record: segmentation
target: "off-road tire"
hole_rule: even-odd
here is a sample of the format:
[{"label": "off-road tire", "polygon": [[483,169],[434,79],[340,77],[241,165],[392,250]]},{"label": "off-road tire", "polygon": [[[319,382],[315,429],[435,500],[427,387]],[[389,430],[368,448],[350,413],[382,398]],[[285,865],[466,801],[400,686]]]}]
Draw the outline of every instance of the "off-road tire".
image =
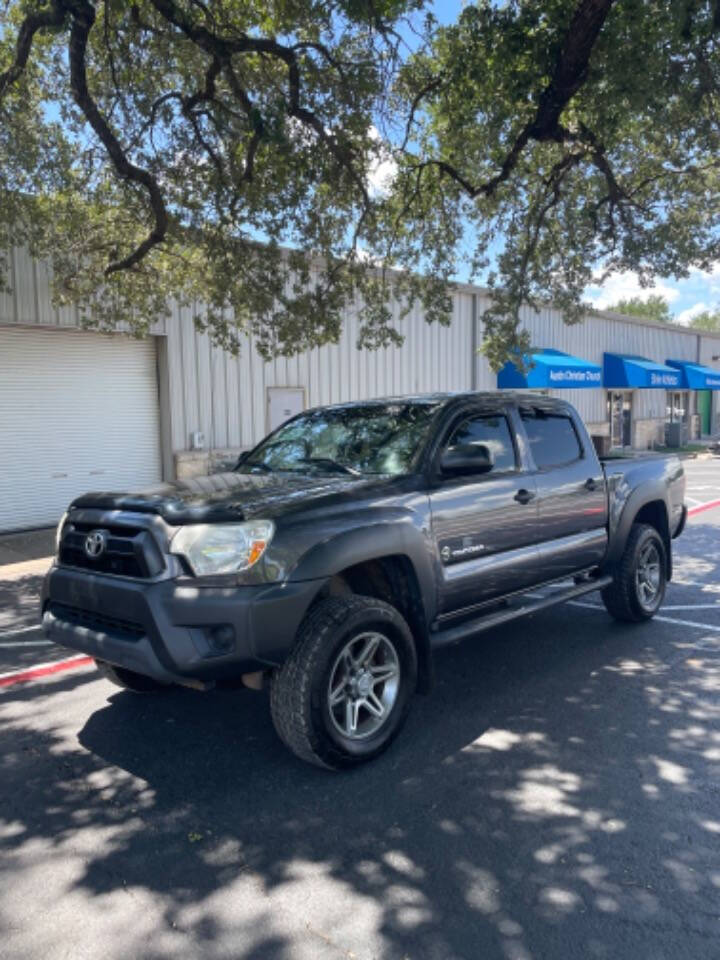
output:
[{"label": "off-road tire", "polygon": [[[636,623],[649,620],[656,614],[663,602],[666,586],[666,550],[662,538],[654,527],[639,523],[632,526],[626,545],[612,584],[602,590],[601,594],[603,602],[608,612],[619,621]],[[659,588],[651,606],[644,605],[639,595],[636,575],[639,559],[643,550],[650,542],[654,542],[660,561],[660,583]]]},{"label": "off-road tire", "polygon": [[96,665],[105,678],[114,684],[124,689],[137,693],[150,693],[168,689],[168,685],[159,682],[148,676],[134,672],[128,669],[112,665],[104,661],[96,660]]},{"label": "off-road tire", "polygon": [[[300,627],[293,647],[285,663],[272,673],[270,683],[270,703],[273,722],[280,739],[299,759],[330,769],[346,768],[373,759],[386,749],[400,730],[406,718],[417,681],[417,659],[414,641],[406,621],[393,606],[375,598],[352,595],[324,599],[311,608]],[[327,702],[327,690],[333,665],[339,653],[352,637],[368,631],[376,631],[391,640],[400,664],[399,687],[395,701],[380,729],[365,740],[351,740],[341,735],[332,723]]]}]

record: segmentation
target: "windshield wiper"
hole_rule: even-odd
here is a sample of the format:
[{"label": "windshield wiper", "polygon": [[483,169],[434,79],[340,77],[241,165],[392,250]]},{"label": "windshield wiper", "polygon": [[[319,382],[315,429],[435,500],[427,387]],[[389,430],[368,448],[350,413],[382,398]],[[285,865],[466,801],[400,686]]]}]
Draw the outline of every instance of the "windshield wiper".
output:
[{"label": "windshield wiper", "polygon": [[362,472],[354,468],[336,461],[328,457],[313,457],[311,458],[304,458],[296,462],[326,467],[332,469],[338,470],[342,472],[357,477],[362,477]]}]

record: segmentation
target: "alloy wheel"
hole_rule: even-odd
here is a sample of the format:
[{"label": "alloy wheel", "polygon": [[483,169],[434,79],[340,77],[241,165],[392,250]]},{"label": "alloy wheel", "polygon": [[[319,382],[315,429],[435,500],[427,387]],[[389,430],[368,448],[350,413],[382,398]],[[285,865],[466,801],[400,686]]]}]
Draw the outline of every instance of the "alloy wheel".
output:
[{"label": "alloy wheel", "polygon": [[657,599],[661,586],[661,559],[657,546],[653,541],[642,546],[638,559],[636,571],[636,583],[638,600],[645,609],[652,609]]},{"label": "alloy wheel", "polygon": [[327,691],[327,705],[333,725],[342,736],[354,740],[364,739],[377,732],[387,720],[396,702],[400,685],[400,661],[391,639],[380,633],[372,631],[359,634],[347,643],[339,653],[331,670]]}]

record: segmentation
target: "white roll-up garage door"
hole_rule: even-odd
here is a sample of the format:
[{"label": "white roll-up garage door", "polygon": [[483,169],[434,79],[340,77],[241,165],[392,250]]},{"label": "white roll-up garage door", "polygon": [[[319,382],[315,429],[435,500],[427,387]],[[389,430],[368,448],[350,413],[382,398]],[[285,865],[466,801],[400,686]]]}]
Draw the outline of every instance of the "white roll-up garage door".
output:
[{"label": "white roll-up garage door", "polygon": [[154,340],[137,341],[122,337],[79,332],[0,328],[0,532],[55,524],[73,497],[92,490],[135,490],[159,481],[161,476],[158,399]]}]

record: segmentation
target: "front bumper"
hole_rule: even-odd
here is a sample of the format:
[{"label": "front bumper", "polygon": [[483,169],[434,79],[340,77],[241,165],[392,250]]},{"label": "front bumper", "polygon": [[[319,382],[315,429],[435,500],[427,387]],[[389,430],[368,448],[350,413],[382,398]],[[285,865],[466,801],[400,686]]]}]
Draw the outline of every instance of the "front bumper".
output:
[{"label": "front bumper", "polygon": [[672,539],[679,537],[683,532],[686,525],[688,514],[688,507],[683,503],[681,510],[681,514],[680,519],[672,535]]},{"label": "front bumper", "polygon": [[42,594],[43,627],[48,638],[64,646],[167,683],[191,680],[210,681],[279,665],[288,653],[303,617],[324,581],[317,580],[259,586],[203,587],[190,580],[164,580],[148,583],[53,566],[45,578]]}]

